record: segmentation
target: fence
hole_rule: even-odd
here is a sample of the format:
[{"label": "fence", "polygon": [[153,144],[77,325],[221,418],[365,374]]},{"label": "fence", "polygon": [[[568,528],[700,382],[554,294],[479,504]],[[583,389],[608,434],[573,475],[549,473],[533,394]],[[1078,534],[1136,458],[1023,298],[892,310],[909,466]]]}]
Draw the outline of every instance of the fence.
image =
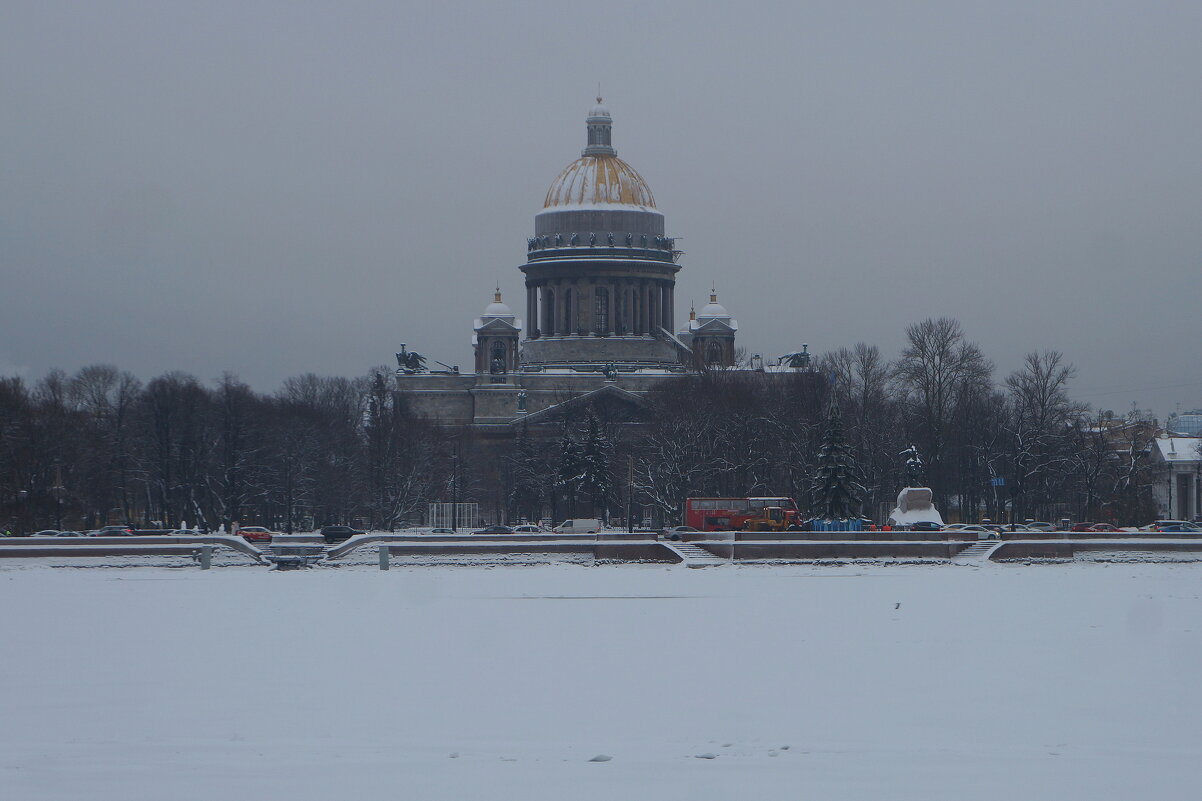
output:
[{"label": "fence", "polygon": [[428,508],[428,522],[431,528],[471,529],[477,526],[479,520],[478,511],[479,503],[429,503]]}]

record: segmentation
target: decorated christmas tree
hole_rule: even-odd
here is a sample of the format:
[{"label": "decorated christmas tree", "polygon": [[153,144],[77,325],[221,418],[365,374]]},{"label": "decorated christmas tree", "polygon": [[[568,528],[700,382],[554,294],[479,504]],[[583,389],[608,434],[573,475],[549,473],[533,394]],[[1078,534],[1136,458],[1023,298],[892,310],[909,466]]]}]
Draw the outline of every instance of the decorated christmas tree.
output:
[{"label": "decorated christmas tree", "polygon": [[811,490],[817,516],[827,520],[844,520],[857,515],[864,492],[858,467],[851,452],[845,443],[839,407],[832,394],[827,413],[822,443],[817,459],[818,466]]}]

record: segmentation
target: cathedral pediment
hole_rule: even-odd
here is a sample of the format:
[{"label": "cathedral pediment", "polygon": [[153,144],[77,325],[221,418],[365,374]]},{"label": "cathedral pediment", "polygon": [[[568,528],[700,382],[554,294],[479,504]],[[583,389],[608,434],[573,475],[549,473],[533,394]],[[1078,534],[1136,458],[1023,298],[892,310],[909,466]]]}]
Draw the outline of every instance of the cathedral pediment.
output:
[{"label": "cathedral pediment", "polygon": [[642,422],[649,419],[649,403],[643,396],[621,388],[612,383],[513,420],[511,425],[531,424],[538,425],[553,423],[581,421],[591,412],[605,422]]}]

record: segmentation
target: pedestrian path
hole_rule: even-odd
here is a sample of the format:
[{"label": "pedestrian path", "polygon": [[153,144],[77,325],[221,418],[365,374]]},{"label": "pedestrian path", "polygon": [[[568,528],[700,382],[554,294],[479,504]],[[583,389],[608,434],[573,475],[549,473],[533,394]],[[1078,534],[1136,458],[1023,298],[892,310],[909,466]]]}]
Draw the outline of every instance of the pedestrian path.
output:
[{"label": "pedestrian path", "polygon": [[979,541],[960,551],[952,557],[952,562],[963,563],[972,563],[987,562],[991,557],[1004,543],[997,540],[989,540],[987,541]]},{"label": "pedestrian path", "polygon": [[729,560],[721,558],[698,546],[690,543],[664,543],[667,548],[680,556],[682,561],[687,567],[694,568],[727,564]]}]

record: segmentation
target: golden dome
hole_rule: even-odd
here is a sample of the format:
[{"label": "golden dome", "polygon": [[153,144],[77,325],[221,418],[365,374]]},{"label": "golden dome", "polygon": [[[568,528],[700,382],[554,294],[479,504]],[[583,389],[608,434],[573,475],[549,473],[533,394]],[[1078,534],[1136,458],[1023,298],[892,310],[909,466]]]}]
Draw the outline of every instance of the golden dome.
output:
[{"label": "golden dome", "polygon": [[585,155],[568,165],[554,181],[546,194],[544,209],[574,206],[590,207],[620,205],[648,209],[655,209],[654,197],[647,183],[635,169],[618,157],[606,155],[601,156]]}]

